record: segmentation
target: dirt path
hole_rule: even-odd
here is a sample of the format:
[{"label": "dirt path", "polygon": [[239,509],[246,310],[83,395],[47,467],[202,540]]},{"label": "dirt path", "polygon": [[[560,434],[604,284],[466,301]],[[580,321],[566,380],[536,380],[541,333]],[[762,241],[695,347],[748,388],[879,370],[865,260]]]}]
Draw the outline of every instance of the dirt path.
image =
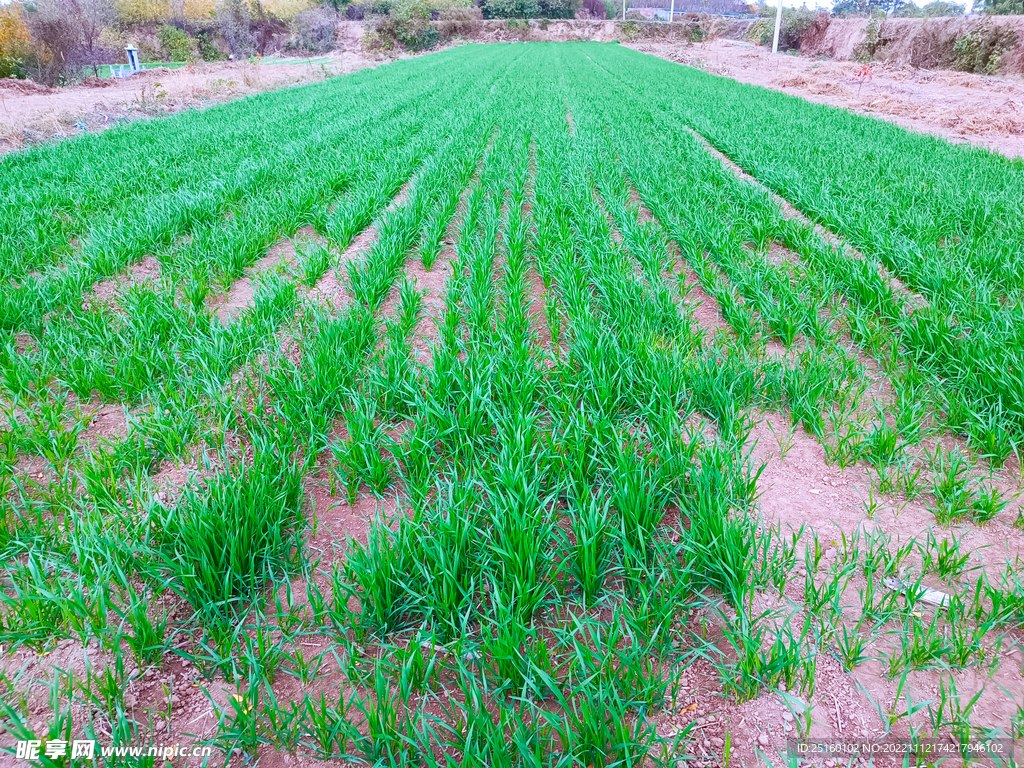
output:
[{"label": "dirt path", "polygon": [[848,61],[817,60],[809,57],[784,55],[772,56],[768,50],[736,41],[720,39],[699,45],[653,42],[639,42],[628,45],[633,49],[740,81],[794,94],[814,102],[848,108],[857,113],[873,115],[909,129],[942,136],[953,142],[966,142],[993,149],[1011,157],[1024,156],[1024,80],[1013,77],[992,77],[958,72],[917,70],[875,63],[868,66],[867,75],[859,76],[865,65]]}]

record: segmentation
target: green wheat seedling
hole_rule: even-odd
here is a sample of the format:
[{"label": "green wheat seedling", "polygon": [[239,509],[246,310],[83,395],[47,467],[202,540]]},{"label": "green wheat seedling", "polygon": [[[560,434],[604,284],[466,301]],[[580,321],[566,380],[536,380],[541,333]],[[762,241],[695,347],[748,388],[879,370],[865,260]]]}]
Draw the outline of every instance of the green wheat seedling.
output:
[{"label": "green wheat seedling", "polygon": [[567,550],[568,571],[579,588],[584,605],[589,606],[594,605],[602,595],[606,582],[614,572],[614,531],[609,515],[608,502],[592,497],[570,508],[570,515],[573,525],[574,542],[567,537],[563,538],[563,548]]},{"label": "green wheat seedling", "polygon": [[[6,428],[0,431],[0,638],[10,652],[44,652],[65,637],[124,656],[72,691],[92,720],[76,725],[86,737],[119,746],[138,742],[145,723],[118,695],[134,683],[125,665],[161,665],[170,651],[232,687],[206,743],[243,762],[276,751],[393,765],[611,765],[679,761],[693,727],[659,736],[669,686],[695,658],[712,662],[723,693],[742,701],[776,689],[811,697],[819,653],[829,650],[849,669],[880,655],[898,690],[891,706],[876,707],[885,728],[924,737],[928,704],[908,697],[912,669],[993,669],[1024,616],[1024,593],[1015,562],[1001,575],[972,574],[959,544],[845,535],[833,564],[820,541],[758,519],[761,467],[751,428],[762,412],[785,413],[843,467],[863,457],[876,475],[868,512],[882,510],[884,493],[928,496],[940,522],[998,523],[1008,506],[973,463],[1011,464],[1021,439],[1019,314],[1024,273],[1011,255],[1024,238],[1024,187],[1016,167],[997,156],[907,133],[892,125],[732,83],[611,45],[564,45],[468,46],[8,156],[0,166],[0,384]],[[296,268],[258,278],[251,307],[221,322],[214,296],[306,225],[328,241],[300,247]],[[430,364],[411,355],[424,303],[411,275],[438,269],[446,238],[457,230]],[[300,300],[300,289],[335,267],[351,301],[330,307]],[[769,190],[732,174],[703,138],[816,223],[787,217]],[[801,611],[761,607],[792,592],[798,546],[804,547]],[[127,419],[115,438],[83,420],[97,402]],[[676,301],[693,277],[722,314]],[[947,579],[942,607],[927,606],[917,556],[927,577]],[[68,682],[43,727],[67,735]],[[968,448],[918,457],[923,438],[966,440]],[[893,385],[884,415],[864,408],[882,375]],[[353,508],[322,509],[323,491],[342,488]],[[160,280],[132,280],[150,255],[159,264]],[[948,685],[939,710],[947,731],[957,716]],[[24,477],[24,460],[47,462],[42,477]],[[93,293],[117,285],[114,301],[92,301]],[[5,714],[17,739],[25,713]],[[366,533],[345,527],[366,510]],[[721,759],[737,762],[732,735]],[[783,456],[794,433],[776,436]]]},{"label": "green wheat seedling", "polygon": [[[721,677],[724,690],[738,702],[746,701],[757,697],[762,689],[784,685],[788,691],[813,693],[815,662],[817,651],[812,635],[810,620],[804,621],[798,635],[794,632],[787,617],[778,617],[766,613],[756,617],[748,617],[743,613],[723,628],[723,634],[735,660],[717,659],[713,661]],[[767,625],[777,619],[781,619],[781,626],[773,629]]]},{"label": "green wheat seedling", "polygon": [[939,524],[946,525],[968,515],[974,504],[975,494],[969,483],[968,465],[966,457],[956,448],[949,452],[943,451],[938,445],[934,454],[929,454],[933,475],[931,491],[935,501],[932,510]]},{"label": "green wheat seedling", "polygon": [[145,593],[139,595],[130,584],[125,591],[124,599],[125,607],[113,606],[114,611],[120,615],[123,622],[132,628],[132,633],[125,638],[139,668],[148,665],[159,665],[169,645],[168,628],[168,614],[166,608],[151,618],[151,604],[145,597]]},{"label": "green wheat seedling", "polygon": [[315,242],[295,250],[299,260],[300,268],[299,279],[302,284],[308,287],[313,287],[322,276],[326,274],[335,260],[335,256],[328,247],[321,243]]},{"label": "green wheat seedling", "polygon": [[941,676],[939,682],[938,698],[926,708],[934,739],[949,734],[960,744],[965,746],[972,737],[976,735],[976,730],[971,723],[972,714],[985,690],[984,686],[965,702],[964,697],[958,692],[956,682],[952,676]]},{"label": "green wheat seedling", "polygon": [[849,627],[844,623],[840,623],[833,637],[836,644],[837,656],[844,669],[849,672],[861,664],[873,658],[868,652],[874,638],[875,628],[867,629],[866,614],[862,614],[861,617],[853,627]]},{"label": "green wheat seedling", "polygon": [[944,579],[960,576],[966,569],[967,565],[971,558],[972,552],[962,553],[959,540],[953,538],[938,540],[930,529],[923,545],[919,542],[917,546],[922,558],[922,567],[925,572],[932,572]]},{"label": "green wheat seedling", "polygon": [[383,426],[378,420],[374,401],[364,397],[347,416],[346,423],[348,439],[340,443],[331,443],[330,447],[338,463],[340,477],[347,493],[349,504],[353,503],[362,485],[366,483],[376,494],[382,494],[391,482],[391,470],[389,464],[381,455],[385,437]]},{"label": "green wheat seedling", "polygon": [[195,609],[208,614],[211,620],[223,621],[239,612],[259,594],[267,580],[292,567],[295,559],[293,545],[302,505],[299,467],[277,450],[256,446],[257,460],[252,467],[229,468],[226,473],[213,478],[205,492],[188,488],[176,509],[155,508],[152,513],[163,545],[171,557],[175,582]]},{"label": "green wheat seedling", "polygon": [[1009,457],[1017,454],[1018,438],[1007,425],[1007,417],[999,407],[987,413],[977,413],[968,425],[967,430],[970,447],[982,458],[987,459],[994,468],[1001,469]]}]

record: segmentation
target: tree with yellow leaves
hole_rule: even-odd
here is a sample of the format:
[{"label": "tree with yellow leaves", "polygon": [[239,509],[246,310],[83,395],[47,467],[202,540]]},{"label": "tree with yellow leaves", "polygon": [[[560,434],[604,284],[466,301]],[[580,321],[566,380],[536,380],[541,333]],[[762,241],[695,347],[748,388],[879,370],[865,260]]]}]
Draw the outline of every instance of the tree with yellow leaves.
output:
[{"label": "tree with yellow leaves", "polygon": [[0,6],[0,77],[25,77],[24,66],[26,60],[32,53],[32,43],[29,30],[23,18],[21,3],[11,3],[10,5]]},{"label": "tree with yellow leaves", "polygon": [[163,23],[171,19],[171,0],[114,0],[114,4],[120,24],[129,24]]}]

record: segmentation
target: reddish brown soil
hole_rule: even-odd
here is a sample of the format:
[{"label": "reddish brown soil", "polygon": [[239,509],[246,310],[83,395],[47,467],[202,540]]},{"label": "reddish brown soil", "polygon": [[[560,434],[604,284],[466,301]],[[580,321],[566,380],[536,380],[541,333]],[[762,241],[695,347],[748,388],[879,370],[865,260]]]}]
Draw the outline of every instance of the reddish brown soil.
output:
[{"label": "reddish brown soil", "polygon": [[92,304],[99,304],[110,305],[115,303],[118,296],[125,290],[133,285],[139,285],[154,284],[160,280],[161,272],[160,262],[152,256],[147,256],[143,259],[132,265],[119,275],[94,283],[91,289],[86,294],[83,302],[86,308]]},{"label": "reddish brown soil", "polygon": [[265,255],[245,271],[244,276],[232,283],[226,292],[214,297],[210,306],[214,315],[223,321],[229,320],[252,306],[258,289],[257,282],[259,276],[275,269],[286,271],[295,267],[298,258],[297,249],[310,242],[325,242],[317,234],[313,227],[308,226],[300,229],[290,238],[283,239],[270,248]]}]

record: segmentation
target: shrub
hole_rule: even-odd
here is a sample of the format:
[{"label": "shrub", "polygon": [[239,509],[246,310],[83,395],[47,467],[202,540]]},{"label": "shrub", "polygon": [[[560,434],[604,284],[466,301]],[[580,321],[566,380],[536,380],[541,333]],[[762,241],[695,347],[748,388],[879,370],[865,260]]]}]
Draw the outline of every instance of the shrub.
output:
[{"label": "shrub", "polygon": [[294,39],[287,47],[317,53],[323,53],[334,49],[336,40],[336,29],[339,16],[337,12],[325,6],[299,13],[294,22]]},{"label": "shrub", "polygon": [[540,6],[537,0],[486,0],[482,9],[484,17],[489,19],[498,18],[537,18],[540,14]]},{"label": "shrub", "polygon": [[31,36],[22,16],[22,8],[20,4],[14,3],[5,7],[0,7],[0,78],[7,77],[27,78],[27,63],[32,54]]},{"label": "shrub", "polygon": [[217,28],[232,54],[236,56],[247,56],[256,50],[256,39],[252,29],[252,20],[248,4],[243,0],[224,0],[217,7],[216,15],[217,23]]},{"label": "shrub", "polygon": [[184,31],[174,26],[165,25],[159,28],[157,35],[164,60],[171,62],[193,61],[195,57],[192,41]]},{"label": "shrub", "polygon": [[467,0],[383,0],[370,9],[375,12],[384,13],[401,20],[407,20],[415,18],[426,20],[436,19],[441,17],[449,11],[464,8],[469,4]]},{"label": "shrub", "polygon": [[997,26],[986,20],[970,33],[958,35],[954,43],[954,68],[961,71],[992,75],[999,72],[1003,54],[1014,48],[1017,42],[1017,33],[1009,27]]},{"label": "shrub", "polygon": [[418,28],[404,30],[402,35],[397,38],[408,51],[421,51],[428,50],[435,47],[438,43],[439,35],[438,30],[431,26],[427,25],[423,25]]},{"label": "shrub", "polygon": [[118,20],[122,26],[167,22],[170,17],[170,4],[164,0],[114,0],[113,6]]},{"label": "shrub", "polygon": [[390,16],[382,20],[368,39],[364,39],[364,45],[371,49],[391,50],[397,44],[410,51],[418,51],[429,50],[437,45],[439,38],[439,33],[437,29],[428,24],[427,20],[421,18],[401,19]]},{"label": "shrub", "polygon": [[[817,12],[806,8],[784,8],[779,38],[779,50],[794,50],[799,49],[802,37],[814,24],[817,17]],[[749,27],[746,36],[752,41],[764,46],[769,46],[773,45],[775,23],[774,16],[762,18],[756,21]]]},{"label": "shrub", "polygon": [[857,61],[866,63],[872,59],[880,43],[881,39],[880,31],[881,27],[881,21],[876,18],[872,18],[866,27],[864,40],[857,44],[852,51],[852,58]]},{"label": "shrub", "polygon": [[444,42],[456,37],[471,38],[480,35],[482,23],[482,11],[477,5],[468,7],[452,8],[441,12],[439,20],[432,25],[439,33],[439,41]]},{"label": "shrub", "polygon": [[216,7],[218,0],[176,0],[181,11],[182,20],[192,25],[197,25],[201,30],[209,24],[216,14]]},{"label": "shrub", "polygon": [[480,21],[483,17],[482,12],[480,7],[474,5],[465,7],[455,7],[443,10],[440,16],[441,20],[446,21]]},{"label": "shrub", "polygon": [[207,62],[214,62],[226,59],[226,57],[214,43],[210,32],[199,32],[196,37],[196,41],[200,57]]},{"label": "shrub", "polygon": [[913,3],[908,3],[897,10],[893,15],[897,17],[908,18],[912,17],[921,18],[927,18],[961,16],[965,15],[965,6],[957,3],[944,0],[934,0],[920,7]]},{"label": "shrub", "polygon": [[260,0],[260,3],[253,3],[254,9],[258,11],[256,16],[266,16],[287,23],[293,22],[299,15],[310,10],[311,3],[307,0]]},{"label": "shrub", "polygon": [[983,9],[984,13],[991,15],[1024,15],[1024,0],[984,0],[975,5],[976,10]]},{"label": "shrub", "polygon": [[539,0],[540,10],[539,17],[553,19],[571,19],[575,17],[577,8],[577,3],[572,0]]}]

